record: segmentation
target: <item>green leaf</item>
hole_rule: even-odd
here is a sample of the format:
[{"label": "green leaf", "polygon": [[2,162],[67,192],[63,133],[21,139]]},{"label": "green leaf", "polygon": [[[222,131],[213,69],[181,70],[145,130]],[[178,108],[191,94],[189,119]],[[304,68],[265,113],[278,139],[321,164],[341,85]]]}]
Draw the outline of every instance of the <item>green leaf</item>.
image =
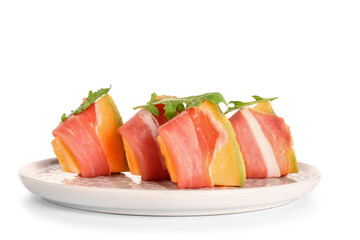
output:
[{"label": "green leaf", "polygon": [[255,104],[267,101],[272,101],[278,98],[279,97],[267,98],[263,98],[259,96],[255,95],[253,96],[252,97],[256,100],[254,101],[247,102],[237,101],[230,101],[229,104],[233,104],[235,106],[231,107],[228,107],[228,108],[225,113],[225,114],[235,110],[249,106]]},{"label": "green leaf", "polygon": [[134,110],[140,108],[145,108],[155,115],[159,115],[157,108],[154,106],[158,104],[165,104],[164,110],[165,110],[164,114],[169,120],[176,116],[176,114],[181,112],[187,108],[196,107],[201,105],[203,101],[208,100],[215,104],[224,103],[227,107],[227,103],[224,98],[221,94],[217,92],[212,93],[207,93],[200,95],[193,96],[180,98],[172,97],[168,97],[160,99],[156,99],[157,95],[153,93],[149,102],[145,105],[134,107]]},{"label": "green leaf", "polygon": [[178,104],[176,108],[177,112],[179,112],[179,113],[185,110],[185,108],[183,104]]},{"label": "green leaf", "polygon": [[175,117],[177,111],[176,109],[176,105],[174,104],[168,104],[170,105],[165,105],[164,110],[165,110],[164,115],[166,117],[169,119],[173,119],[171,118]]},{"label": "green leaf", "polygon": [[65,121],[67,117],[66,118],[66,113],[62,113],[64,114],[61,116],[61,122]]},{"label": "green leaf", "polygon": [[155,101],[157,97],[157,94],[155,92],[151,94],[151,98],[149,102],[148,103]]},{"label": "green leaf", "polygon": [[71,116],[82,112],[85,110],[98,99],[104,95],[108,93],[111,88],[111,86],[108,88],[103,88],[95,92],[89,91],[88,96],[84,102],[79,107],[74,110],[73,109],[69,115],[68,114],[67,116],[65,112],[61,117],[61,123],[65,121]]},{"label": "green leaf", "polygon": [[150,104],[145,107],[148,111],[157,116],[159,116],[159,111],[158,110],[154,105]]}]

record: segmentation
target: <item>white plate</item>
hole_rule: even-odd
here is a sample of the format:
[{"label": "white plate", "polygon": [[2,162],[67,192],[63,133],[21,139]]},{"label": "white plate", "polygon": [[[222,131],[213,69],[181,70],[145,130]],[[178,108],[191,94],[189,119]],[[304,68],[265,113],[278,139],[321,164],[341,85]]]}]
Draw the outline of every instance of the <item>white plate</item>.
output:
[{"label": "white plate", "polygon": [[242,212],[265,209],[286,204],[308,193],[316,186],[320,179],[320,172],[313,166],[303,163],[299,163],[299,173],[279,178],[257,179],[247,179],[246,187],[220,187],[191,190],[178,189],[175,184],[169,181],[146,182],[141,180],[139,176],[134,176],[129,173],[121,174],[114,174],[110,176],[91,178],[82,178],[74,174],[63,172],[56,158],[29,163],[19,170],[19,176],[24,185],[29,191],[42,197],[51,202],[65,206],[85,210],[121,214],[148,215],[178,216],[183,215],[204,215],[221,214]]}]

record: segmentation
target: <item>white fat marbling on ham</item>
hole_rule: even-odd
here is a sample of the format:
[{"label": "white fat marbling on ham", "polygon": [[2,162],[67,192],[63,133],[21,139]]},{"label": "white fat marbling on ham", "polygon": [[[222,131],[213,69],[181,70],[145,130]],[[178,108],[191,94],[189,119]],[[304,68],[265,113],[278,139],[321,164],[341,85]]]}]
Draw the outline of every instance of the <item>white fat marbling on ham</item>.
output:
[{"label": "white fat marbling on ham", "polygon": [[267,177],[280,177],[281,175],[280,170],[278,165],[272,148],[271,145],[264,134],[258,122],[252,114],[247,108],[244,108],[240,110],[242,115],[246,120],[249,126],[251,131],[255,138],[260,150],[262,156],[264,160],[265,165],[267,169]]},{"label": "white fat marbling on ham", "polygon": [[[158,141],[157,141],[159,124],[155,117],[154,117],[152,113],[145,109],[141,109],[139,112],[143,119],[145,124],[150,128],[151,134],[153,138],[156,143],[158,148],[160,149]],[[161,164],[164,169],[166,168],[165,163],[165,161],[159,150],[159,157],[161,160]]]},{"label": "white fat marbling on ham", "polygon": [[141,109],[139,112],[143,119],[145,124],[150,128],[153,139],[157,142],[156,137],[157,139],[158,134],[158,130],[159,124],[158,122],[150,112],[145,109]]},{"label": "white fat marbling on ham", "polygon": [[100,111],[99,106],[96,104],[95,103],[96,118],[97,125],[100,126],[102,122],[102,115]]}]

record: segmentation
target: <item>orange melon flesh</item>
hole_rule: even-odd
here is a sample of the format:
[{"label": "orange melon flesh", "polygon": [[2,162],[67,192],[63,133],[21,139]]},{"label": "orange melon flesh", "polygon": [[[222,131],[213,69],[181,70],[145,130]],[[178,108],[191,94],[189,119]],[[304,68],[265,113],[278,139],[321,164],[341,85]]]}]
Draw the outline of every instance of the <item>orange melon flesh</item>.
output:
[{"label": "orange melon flesh", "polygon": [[[295,152],[293,148],[291,148],[291,150],[286,152],[286,154],[288,157],[290,161],[289,168],[289,173],[298,173],[298,164],[296,158]],[[266,113],[270,113],[276,115],[269,101],[268,101],[257,104],[253,109],[255,110]]]},{"label": "orange melon flesh", "polygon": [[170,154],[170,153],[165,143],[162,139],[160,135],[159,137],[158,135],[157,140],[158,141],[161,153],[163,156],[165,160],[165,164],[170,176],[172,182],[176,183],[177,181],[177,175],[175,166]]},{"label": "orange melon flesh", "polygon": [[266,113],[270,113],[275,114],[275,113],[272,107],[270,102],[268,101],[259,103],[255,106],[252,108],[255,110]]},{"label": "orange melon flesh", "polygon": [[141,169],[138,161],[135,155],[135,154],[128,143],[125,139],[126,138],[123,138],[124,148],[125,148],[126,156],[129,168],[131,173],[135,175],[141,175]]},{"label": "orange melon flesh", "polygon": [[97,128],[98,134],[106,155],[109,164],[110,170],[113,173],[128,171],[128,167],[122,138],[117,132],[118,127],[122,126],[122,119],[116,106],[113,100],[110,95],[106,94],[98,100],[95,104],[97,116]]},{"label": "orange melon flesh", "polygon": [[236,139],[236,136],[231,123],[219,107],[220,106],[214,104],[209,101],[204,101],[200,108],[204,108],[213,114],[214,120],[220,123],[226,132],[228,138],[225,146],[220,150],[216,154],[213,160],[211,170],[211,174],[214,184],[214,185],[235,186],[244,186],[246,182],[246,174],[244,162],[243,157]]},{"label": "orange melon flesh", "polygon": [[57,137],[55,137],[55,138],[51,143],[56,156],[57,157],[63,171],[73,173],[80,173],[80,169],[78,164],[75,159],[74,155],[71,152],[61,140]]}]

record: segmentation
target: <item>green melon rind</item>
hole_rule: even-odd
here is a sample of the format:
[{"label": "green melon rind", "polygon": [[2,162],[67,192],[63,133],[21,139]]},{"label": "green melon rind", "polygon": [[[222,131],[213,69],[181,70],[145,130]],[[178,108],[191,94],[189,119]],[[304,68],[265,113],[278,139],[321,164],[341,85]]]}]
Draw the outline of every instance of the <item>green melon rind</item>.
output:
[{"label": "green melon rind", "polygon": [[237,160],[237,165],[239,179],[238,177],[237,181],[236,186],[245,186],[246,184],[246,171],[243,157],[241,152],[240,147],[237,141],[235,132],[231,123],[224,113],[221,110],[219,106],[211,103],[214,112],[227,132],[228,137],[228,141],[232,142],[232,147],[233,151],[231,152],[236,155],[235,156]]},{"label": "green melon rind", "polygon": [[294,149],[292,148],[290,152],[287,152],[287,154],[290,160],[289,173],[298,173],[298,164],[295,153]]},{"label": "green melon rind", "polygon": [[109,94],[107,94],[102,97],[105,99],[106,99],[107,103],[110,105],[114,116],[116,120],[116,122],[119,126],[123,125],[122,117],[121,116],[119,112],[117,107],[112,99]]},{"label": "green melon rind", "polygon": [[[124,124],[123,123],[122,118],[118,109],[113,100],[109,94],[105,94],[102,98],[104,98],[111,108],[112,109],[112,113],[114,117],[116,119],[116,123],[119,127]],[[129,171],[129,166],[126,160],[125,149],[123,152],[124,153],[123,160],[124,158],[126,163],[126,167],[125,171]]]},{"label": "green melon rind", "polygon": [[238,168],[240,175],[239,182],[239,186],[245,186],[246,184],[246,170],[244,161],[240,147],[237,141],[235,132],[231,123],[222,111],[221,111],[219,107],[217,107],[219,112],[222,116],[223,124],[227,131],[229,137],[229,141],[231,141],[234,149],[234,154],[238,155],[237,156],[238,162]]}]

